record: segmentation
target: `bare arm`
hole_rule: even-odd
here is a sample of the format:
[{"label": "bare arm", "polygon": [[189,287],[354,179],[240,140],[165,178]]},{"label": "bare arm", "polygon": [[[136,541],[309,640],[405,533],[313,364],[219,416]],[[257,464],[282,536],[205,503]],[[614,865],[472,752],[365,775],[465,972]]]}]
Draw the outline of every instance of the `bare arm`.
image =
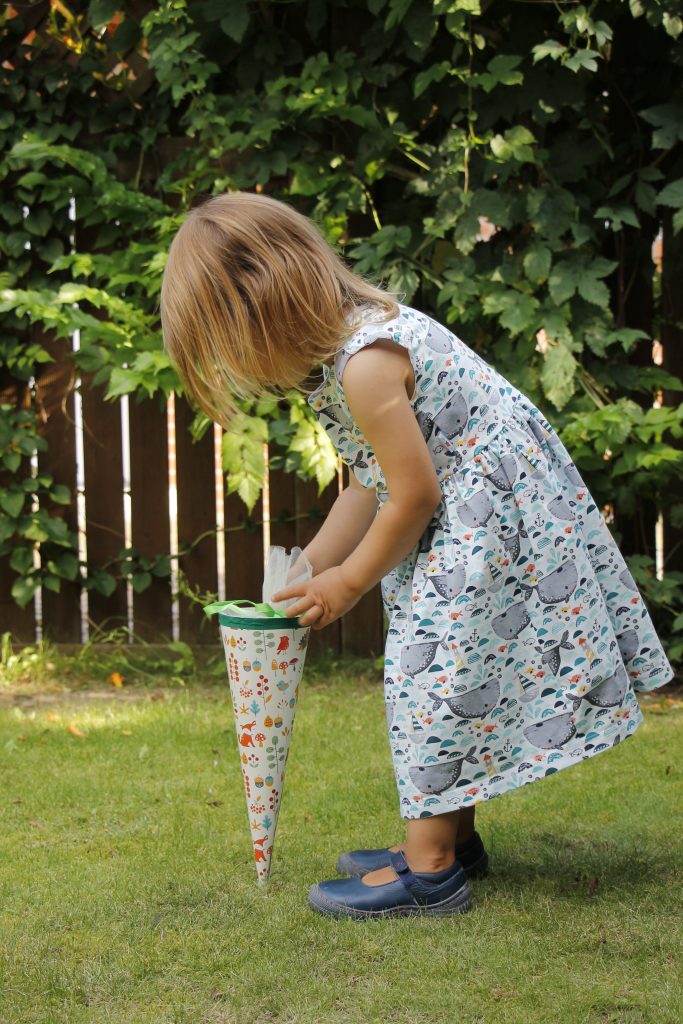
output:
[{"label": "bare arm", "polygon": [[356,548],[341,565],[343,577],[354,591],[364,594],[402,560],[416,545],[442,498],[442,494],[429,451],[407,395],[405,383],[407,352],[392,342],[374,344],[349,359],[344,372],[344,387],[348,406],[358,426],[370,443],[382,468],[389,496],[375,520]]},{"label": "bare arm", "polygon": [[[360,542],[372,523],[377,513],[377,498],[374,488],[363,488],[353,473],[351,473],[349,486],[345,488],[334,502],[321,527],[307,546],[303,549],[303,553],[311,564],[316,575],[333,566],[339,565]],[[291,578],[295,577],[301,570],[298,561],[291,571]]]},{"label": "bare arm", "polygon": [[389,340],[376,342],[349,358],[344,371],[344,388],[349,409],[376,456],[382,469],[389,496],[353,551],[338,565],[327,569],[311,580],[285,588],[273,597],[277,600],[299,599],[287,608],[304,625],[312,624],[318,629],[340,617],[413,549],[442,498],[441,490],[427,446],[407,395],[411,390],[412,372],[407,352]]}]

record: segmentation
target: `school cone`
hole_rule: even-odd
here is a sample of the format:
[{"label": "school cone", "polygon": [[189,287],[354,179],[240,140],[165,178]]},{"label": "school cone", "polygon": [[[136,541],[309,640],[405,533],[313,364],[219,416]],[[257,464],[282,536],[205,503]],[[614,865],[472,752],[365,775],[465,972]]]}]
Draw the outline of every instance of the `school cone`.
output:
[{"label": "school cone", "polygon": [[233,706],[254,857],[259,884],[266,884],[269,877],[288,754],[292,735],[299,685],[302,675],[311,626],[301,627],[297,618],[290,618],[266,604],[238,601],[213,604],[204,609],[208,615],[218,613]]}]

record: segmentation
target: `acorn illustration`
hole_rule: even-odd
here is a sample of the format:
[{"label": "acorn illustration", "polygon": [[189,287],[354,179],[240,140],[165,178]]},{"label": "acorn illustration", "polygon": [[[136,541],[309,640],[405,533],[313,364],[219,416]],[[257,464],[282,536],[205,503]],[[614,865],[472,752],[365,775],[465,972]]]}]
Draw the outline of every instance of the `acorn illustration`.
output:
[{"label": "acorn illustration", "polygon": [[264,784],[264,780],[261,776],[257,776],[254,780],[254,783],[257,788],[262,788]]}]

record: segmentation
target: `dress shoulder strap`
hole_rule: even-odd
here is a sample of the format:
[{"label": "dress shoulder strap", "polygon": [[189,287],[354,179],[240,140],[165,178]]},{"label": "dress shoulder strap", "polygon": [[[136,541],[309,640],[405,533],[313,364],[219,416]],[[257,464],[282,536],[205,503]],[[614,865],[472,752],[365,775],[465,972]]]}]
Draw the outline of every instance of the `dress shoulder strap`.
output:
[{"label": "dress shoulder strap", "polygon": [[399,303],[399,314],[383,322],[380,320],[381,312],[360,324],[348,338],[335,357],[335,375],[339,384],[341,385],[343,369],[352,354],[380,339],[389,339],[413,351],[429,330],[429,318],[413,308]]}]

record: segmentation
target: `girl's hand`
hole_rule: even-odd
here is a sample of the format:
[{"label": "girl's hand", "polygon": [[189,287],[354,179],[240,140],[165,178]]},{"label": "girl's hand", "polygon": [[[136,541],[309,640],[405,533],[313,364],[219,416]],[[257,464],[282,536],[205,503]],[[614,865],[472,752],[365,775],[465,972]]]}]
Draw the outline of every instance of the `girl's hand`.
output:
[{"label": "girl's hand", "polygon": [[286,612],[289,617],[299,616],[299,621],[302,626],[312,625],[316,629],[321,629],[342,616],[356,604],[363,593],[348,583],[340,566],[335,566],[320,573],[309,580],[283,588],[272,596],[273,601],[285,601],[295,597],[300,599],[287,607]]}]

